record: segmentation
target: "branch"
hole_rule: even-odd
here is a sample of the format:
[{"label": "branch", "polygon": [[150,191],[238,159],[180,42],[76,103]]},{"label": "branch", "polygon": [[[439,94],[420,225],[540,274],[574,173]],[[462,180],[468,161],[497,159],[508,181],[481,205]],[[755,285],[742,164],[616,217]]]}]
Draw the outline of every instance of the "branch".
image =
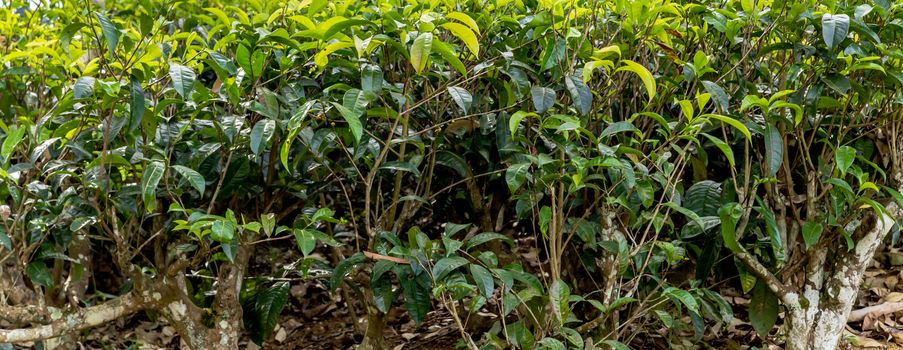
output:
[{"label": "branch", "polygon": [[869,314],[876,316],[897,312],[903,310],[903,302],[891,302],[867,307],[850,312],[846,322],[851,323],[862,321]]},{"label": "branch", "polygon": [[734,253],[749,270],[754,275],[768,286],[770,290],[776,294],[785,304],[794,305],[798,302],[795,298],[788,298],[787,296],[790,291],[787,286],[778,279],[763,265],[759,262],[757,258],[748,253],[746,249],[741,246],[741,250]]},{"label": "branch", "polygon": [[32,323],[37,323],[44,324],[51,321],[46,309],[34,305],[22,306],[18,306],[0,305],[0,319],[4,320],[16,325]]},{"label": "branch", "polygon": [[58,337],[66,333],[84,330],[93,327],[109,322],[145,309],[154,308],[163,301],[164,295],[157,291],[141,293],[143,295],[136,295],[132,292],[102,304],[82,309],[57,317],[49,324],[29,328],[11,329],[0,329],[0,343],[19,343],[43,340]]}]

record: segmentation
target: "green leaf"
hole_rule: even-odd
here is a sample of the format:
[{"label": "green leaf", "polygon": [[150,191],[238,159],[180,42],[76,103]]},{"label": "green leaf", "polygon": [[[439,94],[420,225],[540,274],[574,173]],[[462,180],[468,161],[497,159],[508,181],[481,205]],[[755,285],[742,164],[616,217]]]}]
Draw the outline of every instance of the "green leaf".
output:
[{"label": "green leaf", "polygon": [[402,161],[393,161],[391,162],[387,162],[380,166],[380,169],[386,170],[401,171],[409,172],[413,174],[418,177],[422,174],[413,163]]},{"label": "green leaf", "polygon": [[566,282],[565,282],[560,279],[555,279],[549,289],[550,294],[549,299],[549,303],[552,309],[554,315],[559,324],[563,325],[566,320],[569,313],[569,305],[568,305],[570,293],[570,289]]},{"label": "green leaf", "polygon": [[714,119],[725,123],[733,127],[742,133],[747,139],[747,140],[751,141],[751,135],[748,129],[744,124],[737,120],[726,116],[715,114],[705,114],[700,116],[700,118],[710,119]]},{"label": "green leaf", "polygon": [[845,14],[832,15],[827,13],[822,16],[822,36],[829,49],[832,49],[841,43],[847,36],[849,30],[850,22],[849,16]]},{"label": "green leaf", "polygon": [[146,210],[148,213],[153,212],[156,208],[156,188],[162,178],[166,168],[164,163],[160,161],[150,161],[142,176],[141,191]]},{"label": "green leaf", "polygon": [[553,338],[547,337],[540,340],[537,345],[540,346],[536,349],[549,350],[567,350],[567,347],[560,341]]},{"label": "green leaf", "polygon": [[713,82],[709,81],[701,81],[705,89],[713,98],[715,102],[719,107],[723,113],[727,113],[729,109],[729,97],[725,91],[717,84]]},{"label": "green leaf", "polygon": [[191,186],[195,188],[202,197],[205,189],[205,180],[201,174],[194,170],[190,168],[180,165],[171,166],[176,172],[187,180]]},{"label": "green leaf", "polygon": [[509,166],[506,170],[506,174],[505,177],[509,190],[512,194],[516,192],[523,184],[526,180],[526,176],[531,165],[531,163],[520,163]]},{"label": "green leaf", "polygon": [[222,243],[228,243],[233,241],[236,229],[235,224],[231,221],[227,219],[220,219],[212,223],[211,230],[211,238],[216,241]]},{"label": "green leaf", "polygon": [[738,203],[730,203],[723,206],[719,209],[719,216],[722,221],[721,225],[723,238],[725,245],[733,252],[738,252],[742,250],[738,242],[735,231],[738,220],[742,214],[743,210]]},{"label": "green leaf", "polygon": [[683,304],[686,308],[694,313],[699,314],[699,305],[695,298],[688,292],[684,290],[672,287],[668,287],[664,289],[663,294],[671,298],[676,303]]},{"label": "green leaf", "polygon": [[410,51],[410,61],[418,74],[421,73],[426,66],[431,52],[433,37],[432,33],[421,33],[414,41]]},{"label": "green leaf", "polygon": [[719,208],[721,195],[722,191],[720,183],[709,180],[703,180],[692,185],[686,192],[684,197],[683,206],[688,209],[691,210],[701,217],[706,216],[717,216]]},{"label": "green leaf", "polygon": [[273,134],[276,126],[275,121],[269,119],[265,119],[256,123],[253,128],[250,135],[250,147],[253,154],[258,155],[265,149]]},{"label": "green leaf", "polygon": [[555,91],[549,88],[536,85],[531,88],[531,93],[532,99],[536,112],[541,114],[544,113],[553,107],[556,101],[556,95]]},{"label": "green leaf", "polygon": [[366,93],[359,89],[354,88],[348,90],[343,96],[343,101],[342,105],[346,108],[351,111],[358,116],[362,115],[366,110],[366,108],[370,101]]},{"label": "green leaf", "polygon": [[845,176],[848,170],[854,162],[857,152],[855,148],[848,146],[841,146],[836,150],[835,155],[835,161],[840,172],[841,176]]},{"label": "green leaf", "polygon": [[490,232],[483,232],[475,235],[466,241],[465,250],[469,250],[474,247],[494,240],[500,240],[508,245],[513,248],[514,246],[514,240],[504,235],[498,233]]},{"label": "green leaf", "polygon": [[121,33],[119,29],[113,24],[109,18],[99,12],[94,11],[94,14],[98,21],[101,27],[104,37],[106,41],[109,55],[112,57],[114,52],[118,45]]},{"label": "green leaf", "polygon": [[475,56],[479,56],[479,52],[480,48],[478,40],[476,36],[472,30],[466,26],[455,22],[448,22],[440,25],[440,27],[450,31],[454,36],[458,37]]},{"label": "green leaf", "polygon": [[628,346],[618,341],[609,339],[608,340],[604,340],[603,343],[609,346],[613,349],[618,350],[630,350],[632,349]]},{"label": "green leaf", "polygon": [[363,133],[363,128],[362,124],[360,120],[360,115],[355,113],[351,110],[337,103],[332,102],[333,106],[338,110],[345,121],[347,122],[352,134],[355,138],[355,142],[359,143],[362,137]]},{"label": "green leaf", "polygon": [[470,264],[469,266],[471,274],[479,290],[481,291],[482,295],[488,299],[490,299],[492,296],[494,288],[494,281],[489,271],[485,268],[477,264]]},{"label": "green leaf", "polygon": [[279,316],[283,310],[285,305],[288,300],[289,290],[289,286],[288,282],[281,281],[274,284],[270,287],[256,293],[253,299],[253,309],[244,311],[245,327],[249,332],[251,340],[258,345],[263,345],[263,342],[270,338],[277,322]]},{"label": "green leaf", "polygon": [[760,203],[759,211],[765,216],[766,230],[775,258],[777,266],[778,268],[785,262],[785,255],[781,233],[780,232],[773,211],[762,203]]},{"label": "green leaf", "polygon": [[655,80],[651,72],[643,66],[635,62],[628,60],[620,60],[624,65],[617,69],[616,72],[625,71],[633,72],[638,75],[644,84],[649,101],[650,101],[656,96],[656,85]]},{"label": "green leaf", "polygon": [[552,216],[551,208],[547,206],[543,206],[540,210],[539,215],[539,222],[540,230],[544,238],[547,238]]},{"label": "green leaf", "polygon": [[362,66],[361,85],[361,89],[368,93],[379,94],[382,89],[383,83],[383,73],[379,66],[371,64],[366,64]]},{"label": "green leaf", "polygon": [[7,134],[0,149],[0,156],[5,160],[9,160],[10,157],[15,149],[24,138],[27,131],[25,127],[17,127],[17,128],[10,130]]},{"label": "green leaf", "polygon": [[292,231],[297,244],[303,256],[306,257],[315,249],[316,245],[316,238],[313,234],[312,230],[304,229],[296,229]]},{"label": "green leaf", "polygon": [[79,217],[73,220],[69,227],[70,231],[76,232],[82,229],[95,223],[97,218],[93,216],[87,216],[85,217]]},{"label": "green leaf", "polygon": [[451,86],[446,89],[452,97],[454,101],[462,111],[466,115],[469,111],[473,100],[471,94],[465,89],[457,86],[453,87]]},{"label": "green leaf", "polygon": [[720,149],[727,159],[731,167],[735,167],[735,160],[734,155],[730,146],[725,142],[711,135],[704,133],[701,134],[704,136],[718,148]]},{"label": "green leaf", "polygon": [[86,26],[86,23],[77,22],[68,25],[64,28],[60,35],[60,43],[64,53],[69,54],[69,48],[71,40],[76,33],[82,28]]},{"label": "green leaf", "polygon": [[745,266],[735,256],[735,265],[737,269],[742,289],[744,294],[749,292],[756,286],[757,278],[753,274],[749,272]]},{"label": "green leaf", "polygon": [[784,142],[780,131],[772,122],[766,122],[764,138],[766,153],[766,163],[767,175],[770,177],[774,177],[782,165],[784,156]]},{"label": "green leaf", "polygon": [[704,227],[705,224],[695,212],[686,208],[680,206],[673,202],[667,202],[662,205],[667,207],[684,215],[685,217],[693,222],[700,227]]},{"label": "green leaf", "polygon": [[10,251],[13,249],[12,241],[6,232],[5,229],[0,226],[0,245]]},{"label": "green leaf", "polygon": [[[392,289],[392,283],[391,278],[387,277],[383,278],[379,278],[371,281],[370,288],[372,290],[373,298],[373,302],[380,311],[386,313],[390,311],[395,295]],[[395,264],[390,262],[381,260],[376,263],[386,263]]]},{"label": "green leaf", "polygon": [[443,279],[447,275],[454,270],[469,263],[468,262],[467,259],[461,257],[455,256],[451,256],[443,258],[436,263],[432,270],[432,274],[434,279],[438,281]]},{"label": "green leaf", "polygon": [[237,69],[235,65],[232,60],[218,52],[212,51],[207,54],[217,66],[222,69],[228,74],[233,75],[237,73]]},{"label": "green leaf", "polygon": [[530,116],[534,117],[539,118],[539,115],[535,113],[529,112],[518,111],[511,116],[509,120],[509,129],[513,137],[516,133],[522,120],[527,117]]},{"label": "green leaf", "polygon": [[129,131],[134,131],[139,127],[143,118],[145,111],[145,94],[140,82],[133,78],[130,82],[130,97],[129,101],[130,105]]},{"label": "green leaf", "polygon": [[640,130],[635,127],[632,122],[628,121],[621,121],[613,123],[605,128],[599,135],[600,139],[619,133],[624,132],[640,132]]},{"label": "green leaf", "polygon": [[272,235],[276,224],[275,214],[271,213],[261,215],[260,220],[263,229],[266,236],[269,237]]},{"label": "green leaf", "polygon": [[353,267],[362,263],[365,261],[365,257],[362,252],[358,252],[342,261],[336,266],[330,279],[329,285],[330,291],[334,292],[343,282],[344,278]]},{"label": "green leaf", "polygon": [[422,272],[413,277],[410,269],[401,269],[401,274],[397,269],[396,272],[405,297],[405,307],[417,326],[423,322],[430,307],[430,279],[428,274]]},{"label": "green leaf", "polygon": [[78,78],[73,86],[73,99],[82,99],[87,98],[92,96],[94,92],[95,78],[88,76],[85,76]]},{"label": "green leaf", "polygon": [[54,284],[51,276],[50,271],[46,265],[43,261],[36,261],[29,263],[26,269],[26,273],[31,281],[36,284],[49,288]]},{"label": "green leaf", "polygon": [[591,91],[587,85],[583,81],[580,77],[574,75],[566,78],[565,80],[565,84],[573,101],[575,107],[580,114],[581,115],[587,115],[591,112],[593,100],[593,96]]},{"label": "green leaf", "polygon": [[438,53],[439,53],[443,60],[450,65],[462,75],[467,77],[467,69],[449,45],[437,39],[432,41],[432,49]]},{"label": "green leaf", "polygon": [[754,287],[748,310],[749,314],[750,322],[760,337],[766,337],[774,326],[777,320],[779,306],[777,297],[768,288],[763,281],[758,281]]},{"label": "green leaf", "polygon": [[823,230],[823,226],[821,223],[812,221],[807,221],[802,228],[802,234],[804,239],[805,245],[807,250],[816,245],[819,240]]},{"label": "green leaf", "polygon": [[196,77],[195,73],[190,68],[177,64],[174,63],[170,64],[169,75],[172,81],[174,89],[184,99],[189,98],[191,93],[193,90]]}]

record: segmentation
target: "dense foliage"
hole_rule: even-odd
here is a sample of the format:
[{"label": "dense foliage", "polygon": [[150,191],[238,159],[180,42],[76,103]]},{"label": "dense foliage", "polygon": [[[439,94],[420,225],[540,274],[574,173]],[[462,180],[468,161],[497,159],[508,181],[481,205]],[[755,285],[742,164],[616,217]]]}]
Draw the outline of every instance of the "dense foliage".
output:
[{"label": "dense foliage", "polygon": [[[764,342],[784,343],[788,349],[834,347],[841,336],[831,317],[845,321],[865,268],[882,239],[896,239],[903,177],[903,4],[891,1],[672,0],[305,1],[0,1],[0,219],[0,325],[0,342],[29,342],[73,333],[143,310],[157,311],[193,349],[236,348],[241,333],[261,344],[269,338],[293,283],[323,283],[367,324],[361,330],[364,349],[382,349],[386,312],[401,306],[419,324],[431,309],[451,314],[466,348],[620,349],[666,344],[673,347],[716,341],[732,318],[748,319]],[[248,268],[256,253],[265,247],[285,251],[292,261]],[[750,297],[748,312],[725,302],[724,291]],[[539,265],[525,264],[521,251],[538,250]],[[784,327],[774,330],[782,309]]]}]

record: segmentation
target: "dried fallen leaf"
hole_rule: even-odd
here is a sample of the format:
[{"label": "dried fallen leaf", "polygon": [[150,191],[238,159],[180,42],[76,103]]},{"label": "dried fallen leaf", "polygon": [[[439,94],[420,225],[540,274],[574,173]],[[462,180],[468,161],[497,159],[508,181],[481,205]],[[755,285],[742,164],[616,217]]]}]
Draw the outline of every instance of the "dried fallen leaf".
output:
[{"label": "dried fallen leaf", "polygon": [[276,341],[281,343],[282,342],[286,340],[287,334],[285,328],[280,326],[277,331],[275,337],[274,337]]}]

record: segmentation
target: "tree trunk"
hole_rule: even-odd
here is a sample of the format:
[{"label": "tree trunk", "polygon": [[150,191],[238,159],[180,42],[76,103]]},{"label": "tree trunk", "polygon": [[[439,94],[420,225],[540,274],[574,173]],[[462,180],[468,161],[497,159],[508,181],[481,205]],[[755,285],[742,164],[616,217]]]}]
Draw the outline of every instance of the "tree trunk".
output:
[{"label": "tree trunk", "polygon": [[805,286],[802,293],[788,292],[782,296],[786,309],[787,330],[785,350],[802,350],[806,349],[831,350],[836,349],[849,315],[856,300],[859,287],[866,269],[871,263],[875,253],[881,242],[895,223],[895,218],[903,217],[901,210],[894,202],[886,207],[890,214],[868,215],[852,230],[857,242],[853,250],[847,251],[841,247],[839,253],[832,255],[834,259],[828,259],[828,253],[824,250],[812,252],[806,274]]},{"label": "tree trunk", "polygon": [[363,340],[358,350],[381,350],[385,348],[383,331],[386,325],[385,314],[380,311],[373,303],[372,292],[368,289],[364,289],[364,300],[362,302],[365,306],[367,313],[367,320],[366,329]]}]

